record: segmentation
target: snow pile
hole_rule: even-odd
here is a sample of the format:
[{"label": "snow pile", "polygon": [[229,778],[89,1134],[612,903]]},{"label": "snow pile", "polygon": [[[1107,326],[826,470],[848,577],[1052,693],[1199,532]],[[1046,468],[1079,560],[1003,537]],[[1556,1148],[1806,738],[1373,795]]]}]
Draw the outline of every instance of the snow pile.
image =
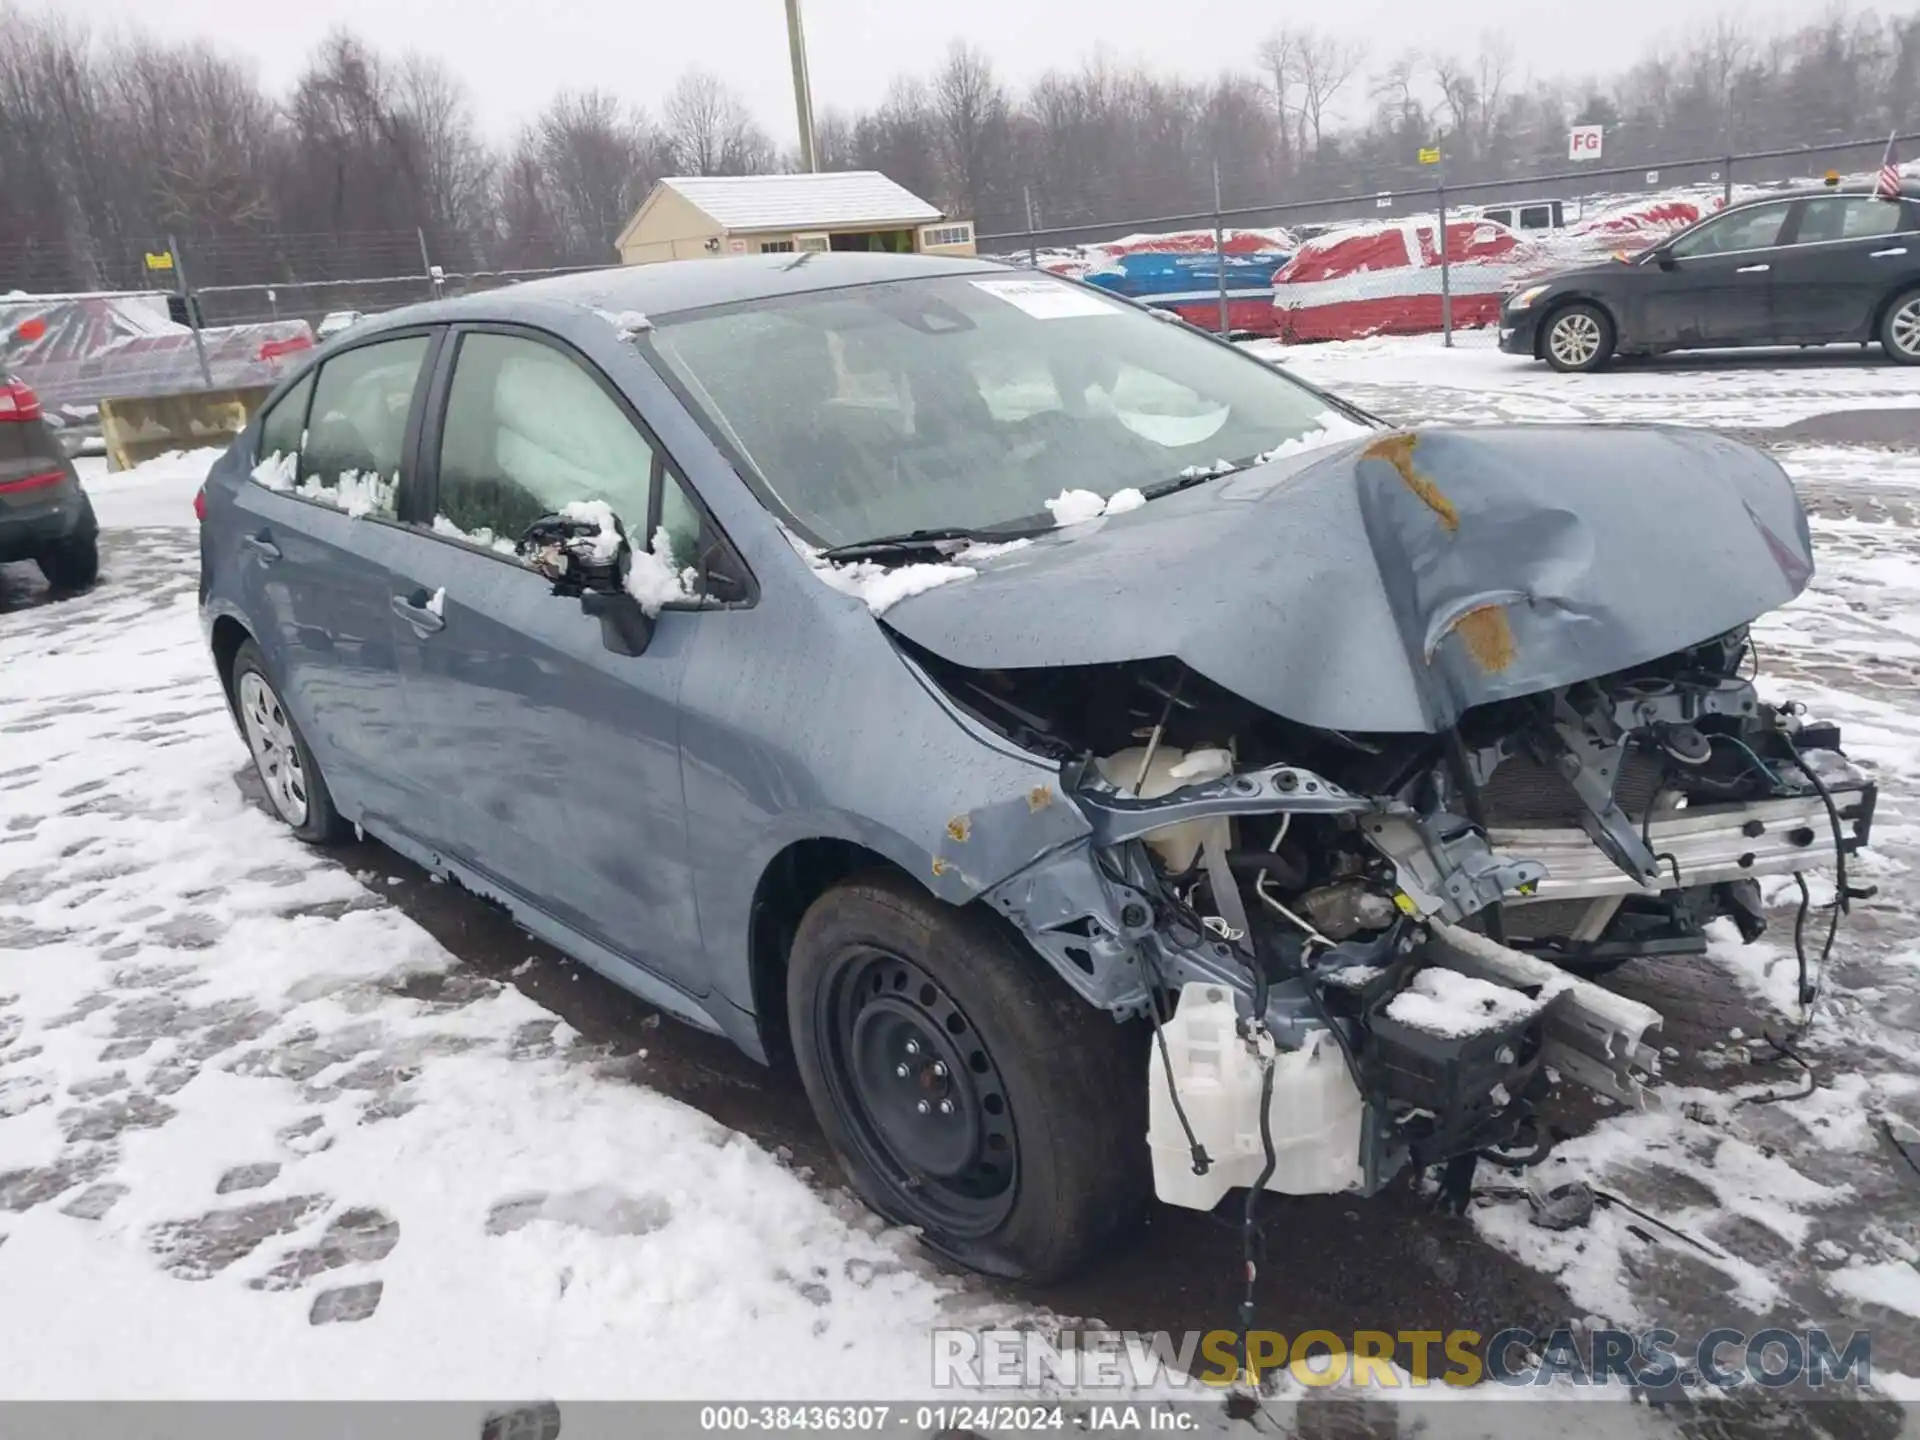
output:
[{"label": "snow pile", "polygon": [[1531,1018],[1541,1004],[1512,989],[1437,966],[1431,966],[1416,973],[1407,988],[1387,1003],[1386,1016],[1415,1029],[1451,1038],[1465,1037],[1505,1028]]},{"label": "snow pile", "polygon": [[[676,567],[670,533],[662,525],[652,536],[647,549],[630,545],[628,570],[624,582],[626,591],[640,602],[644,613],[655,617],[666,605],[696,598],[698,577],[696,569]],[[591,542],[591,560],[604,565],[616,557],[623,539],[623,526],[610,505],[602,500],[571,502],[559,511],[562,518],[597,526]]]},{"label": "snow pile", "polygon": [[251,472],[252,478],[266,488],[324,504],[357,519],[372,514],[390,515],[394,513],[399,475],[390,480],[376,472],[342,471],[331,484],[315,476],[302,481],[297,479],[298,455],[276,452],[258,463]]},{"label": "snow pile", "polygon": [[283,492],[292,492],[297,485],[298,453],[277,451],[257,462],[251,472],[251,479],[268,489]]},{"label": "snow pile", "polygon": [[1910,1261],[1888,1261],[1875,1264],[1853,1264],[1829,1275],[1828,1284],[1840,1294],[1920,1320],[1920,1268]]},{"label": "snow pile", "polygon": [[1375,433],[1372,429],[1337,412],[1329,410],[1316,415],[1314,428],[1256,457],[1253,463],[1258,465],[1344,441],[1366,437]]},{"label": "snow pile", "polygon": [[941,562],[886,566],[874,561],[839,562],[826,558],[822,552],[789,531],[784,531],[790,544],[822,581],[837,591],[862,601],[876,617],[905,598],[957,581],[973,578],[979,572],[970,566]]},{"label": "snow pile", "polygon": [[1180,472],[1180,479],[1199,479],[1231,473],[1238,468],[1234,462],[1223,459],[1217,459],[1211,463],[1189,465]]},{"label": "snow pile", "polygon": [[443,514],[436,514],[432,522],[432,529],[437,533],[507,555],[518,554],[514,539],[496,535],[489,527],[480,527],[471,531],[463,529]]},{"label": "snow pile", "polygon": [[696,598],[698,593],[698,571],[694,567],[676,567],[671,536],[664,525],[655,530],[647,549],[632,549],[625,585],[627,592],[640,602],[643,612],[649,616],[656,616],[665,605]]},{"label": "snow pile", "polygon": [[169,451],[120,472],[105,472],[103,458],[84,457],[76,462],[76,471],[102,525],[115,528],[190,527],[196,524],[192,499],[211,468],[225,451],[213,447],[184,451]]},{"label": "snow pile", "polygon": [[596,532],[592,539],[589,558],[599,564],[607,564],[616,558],[623,539],[622,526],[610,504],[602,500],[571,502],[559,511],[561,518],[579,523],[595,525]]},{"label": "snow pile", "polygon": [[597,309],[594,313],[614,327],[621,341],[626,342],[653,329],[653,325],[649,317],[638,311],[611,312]]},{"label": "snow pile", "polygon": [[1112,496],[1104,498],[1095,492],[1084,489],[1068,489],[1044,502],[1057,527],[1065,527],[1105,516],[1122,514],[1141,507],[1147,502],[1142,490],[1130,487],[1115,492]]}]

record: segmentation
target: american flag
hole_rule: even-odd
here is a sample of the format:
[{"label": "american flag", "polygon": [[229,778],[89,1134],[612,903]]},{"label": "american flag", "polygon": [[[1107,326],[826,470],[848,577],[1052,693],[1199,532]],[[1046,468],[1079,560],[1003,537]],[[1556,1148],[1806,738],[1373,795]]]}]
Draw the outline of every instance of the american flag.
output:
[{"label": "american flag", "polygon": [[1894,158],[1894,137],[1890,136],[1889,143],[1876,178],[1874,192],[1875,198],[1897,202],[1901,197],[1901,172]]}]

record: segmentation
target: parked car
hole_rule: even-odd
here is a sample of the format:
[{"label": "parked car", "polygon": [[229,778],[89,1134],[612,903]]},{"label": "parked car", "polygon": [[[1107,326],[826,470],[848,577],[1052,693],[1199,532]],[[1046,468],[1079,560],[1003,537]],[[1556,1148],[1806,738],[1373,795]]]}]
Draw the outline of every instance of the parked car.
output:
[{"label": "parked car", "polygon": [[1504,352],[1542,359],[1558,371],[1592,371],[1619,355],[1645,355],[1685,349],[1879,342],[1891,361],[1920,364],[1920,199],[1881,200],[1864,187],[1773,196],[1730,207],[1631,259],[1587,266],[1527,282],[1505,298],[1500,318],[1499,346]]},{"label": "parked car", "polygon": [[952,1258],[1001,1275],[1059,1274],[1160,1198],[1206,1209],[1231,1188],[1373,1192],[1404,1168],[1536,1144],[1548,1070],[1632,1101],[1659,1015],[1576,976],[1637,955],[1698,955],[1715,916],[1759,933],[1758,878],[1839,862],[1866,841],[1875,791],[1822,728],[1754,694],[1747,623],[1799,594],[1813,569],[1805,514],[1775,461],[1707,433],[1536,427],[1397,431],[1218,340],[1082,284],[971,259],[823,253],[653,265],[534,283],[381,316],[279,387],[202,490],[202,613],[213,661],[274,810],[303,840],[334,841],[358,826],[643,998],[766,1059],[787,1054],[858,1191]]},{"label": "parked car", "polygon": [[55,429],[48,424],[33,388],[0,370],[0,562],[34,559],[55,589],[80,589],[92,584],[98,576],[98,527],[93,510]]},{"label": "parked car", "polygon": [[318,341],[324,342],[362,322],[366,318],[363,313],[356,310],[342,310],[327,313],[323,316],[315,330],[315,336]]}]

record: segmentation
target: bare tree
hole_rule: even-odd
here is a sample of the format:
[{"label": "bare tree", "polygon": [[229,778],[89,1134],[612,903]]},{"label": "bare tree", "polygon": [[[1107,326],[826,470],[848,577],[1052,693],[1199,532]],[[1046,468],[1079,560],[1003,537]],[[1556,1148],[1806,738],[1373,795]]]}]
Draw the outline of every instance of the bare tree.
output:
[{"label": "bare tree", "polygon": [[976,215],[998,176],[1008,137],[1010,105],[990,62],[982,52],[956,40],[930,88],[937,143],[947,182],[946,192],[953,204],[968,215]]},{"label": "bare tree", "polygon": [[[602,91],[564,92],[550,102],[521,141],[514,166],[514,183],[537,194],[542,203],[538,213],[529,206],[524,192],[520,202],[526,214],[552,226],[569,260],[590,262],[610,259],[615,239],[654,185],[677,161],[675,141],[655,128],[643,113],[627,109],[614,96]],[[528,160],[538,167],[537,180],[523,168]]]},{"label": "bare tree", "polygon": [[742,174],[773,169],[775,147],[740,100],[719,78],[709,72],[696,70],[681,76],[665,102],[666,127],[678,165],[687,173],[695,175]]},{"label": "bare tree", "polygon": [[1293,31],[1282,27],[1262,42],[1258,51],[1263,85],[1274,108],[1280,167],[1284,173],[1292,169],[1293,92],[1298,82],[1299,38]]},{"label": "bare tree", "polygon": [[411,180],[418,184],[424,209],[423,228],[432,235],[435,254],[449,253],[450,244],[469,241],[485,227],[494,161],[478,135],[467,89],[436,59],[412,53],[403,60],[393,75],[391,101]]},{"label": "bare tree", "polygon": [[1365,56],[1365,46],[1360,42],[1324,32],[1308,30],[1299,34],[1296,51],[1297,73],[1301,91],[1301,149],[1306,149],[1306,135],[1310,128],[1315,153],[1322,147],[1327,110],[1358,70]]}]

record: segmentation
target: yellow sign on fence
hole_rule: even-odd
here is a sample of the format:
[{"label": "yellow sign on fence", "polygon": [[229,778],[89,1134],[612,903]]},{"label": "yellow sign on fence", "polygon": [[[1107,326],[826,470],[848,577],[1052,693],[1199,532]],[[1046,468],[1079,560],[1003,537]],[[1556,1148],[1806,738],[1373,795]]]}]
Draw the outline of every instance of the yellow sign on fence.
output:
[{"label": "yellow sign on fence", "polygon": [[146,252],[145,259],[146,268],[152,271],[171,271],[174,267],[174,259],[170,251],[157,252]]},{"label": "yellow sign on fence", "polygon": [[1441,152],[1439,147],[1422,147],[1418,152],[1419,163],[1425,165],[1438,164],[1441,159]]}]

